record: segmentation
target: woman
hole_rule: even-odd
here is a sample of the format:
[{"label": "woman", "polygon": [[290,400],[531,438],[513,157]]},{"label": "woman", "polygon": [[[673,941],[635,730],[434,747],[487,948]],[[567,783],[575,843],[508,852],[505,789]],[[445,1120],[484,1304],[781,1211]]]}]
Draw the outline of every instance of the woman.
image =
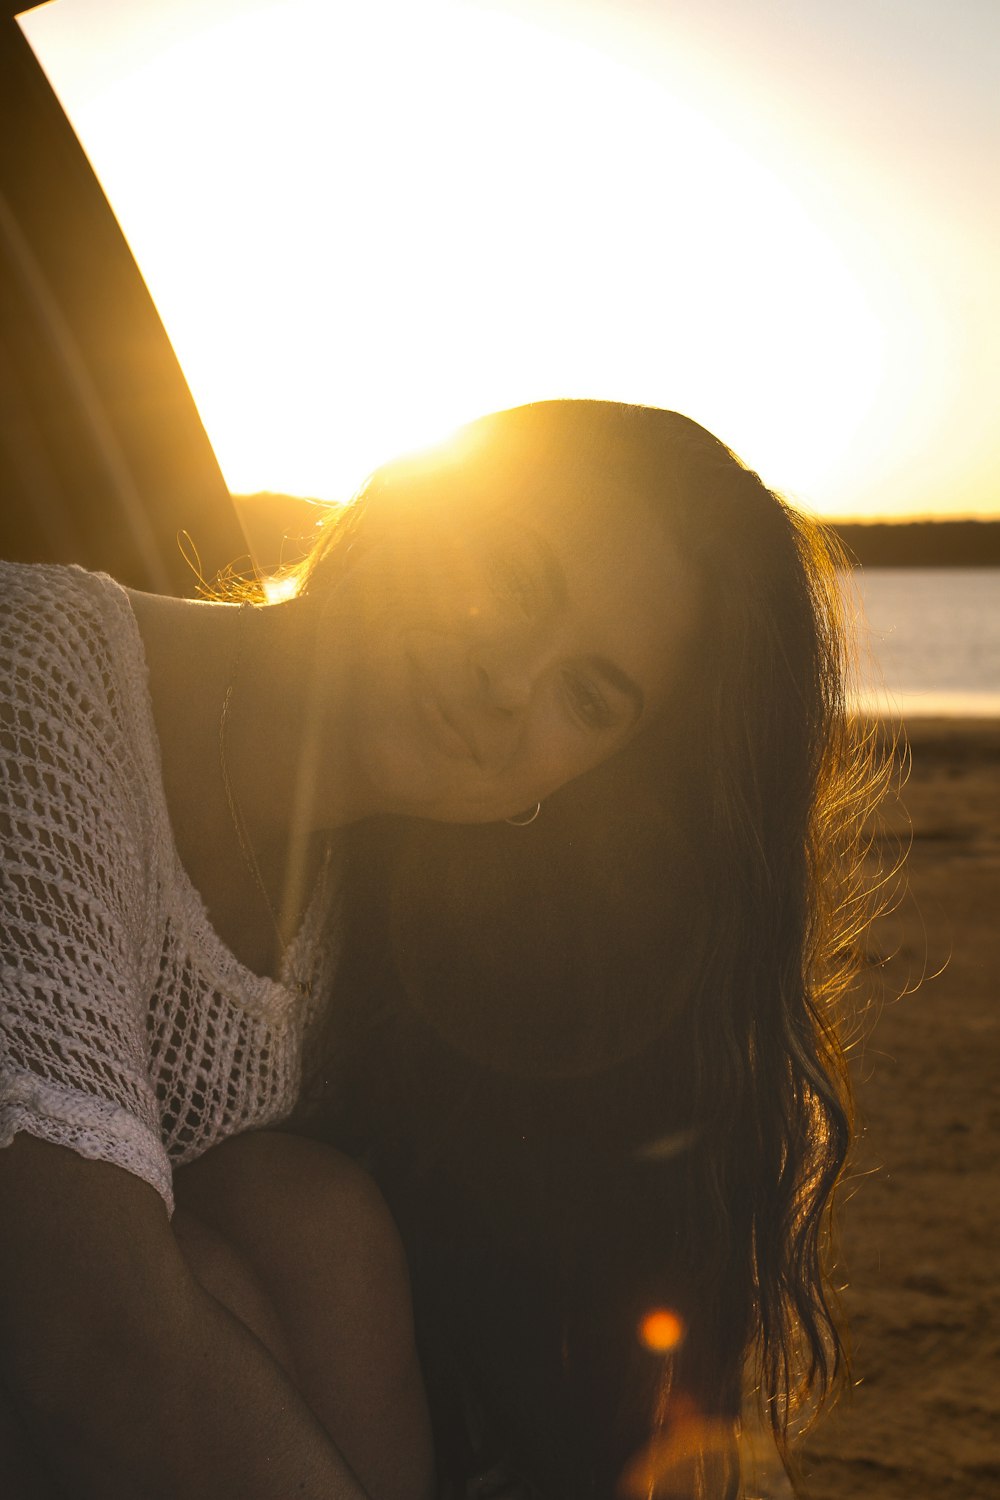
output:
[{"label": "woman", "polygon": [[[0,1182],[8,1234],[1,1266],[7,1444],[23,1492],[115,1495],[413,1497],[516,1483],[537,1495],[735,1494],[734,1431],[751,1354],[779,1436],[797,1392],[824,1389],[840,1357],[820,1277],[820,1227],[847,1145],[846,1092],[833,1028],[860,908],[842,853],[856,825],[860,785],[844,709],[832,571],[825,543],[700,426],[667,411],[574,400],[526,406],[473,423],[450,448],[379,470],[353,505],[329,522],[284,604],[255,608],[144,597],[71,570],[10,570],[5,615],[6,908],[3,1075]],[[298,1137],[240,1134],[290,1117]]]}]

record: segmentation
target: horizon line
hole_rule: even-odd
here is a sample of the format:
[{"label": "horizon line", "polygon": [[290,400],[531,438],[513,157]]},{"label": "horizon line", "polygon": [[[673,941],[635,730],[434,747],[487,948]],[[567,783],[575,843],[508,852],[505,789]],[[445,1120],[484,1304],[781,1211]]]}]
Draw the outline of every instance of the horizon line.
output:
[{"label": "horizon line", "polygon": [[919,524],[957,522],[962,523],[1000,523],[1000,510],[991,513],[975,512],[949,513],[945,512],[921,512],[909,514],[852,515],[837,515],[814,513],[814,518],[824,524],[833,525]]}]

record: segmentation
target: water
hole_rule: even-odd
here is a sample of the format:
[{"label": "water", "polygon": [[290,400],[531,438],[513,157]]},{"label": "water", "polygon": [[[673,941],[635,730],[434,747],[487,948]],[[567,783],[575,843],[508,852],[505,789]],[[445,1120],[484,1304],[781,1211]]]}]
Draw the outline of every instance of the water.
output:
[{"label": "water", "polygon": [[1000,569],[900,569],[857,569],[847,581],[848,593],[860,600],[865,620],[860,631],[862,655],[859,701],[865,706],[906,715],[1000,715]]}]

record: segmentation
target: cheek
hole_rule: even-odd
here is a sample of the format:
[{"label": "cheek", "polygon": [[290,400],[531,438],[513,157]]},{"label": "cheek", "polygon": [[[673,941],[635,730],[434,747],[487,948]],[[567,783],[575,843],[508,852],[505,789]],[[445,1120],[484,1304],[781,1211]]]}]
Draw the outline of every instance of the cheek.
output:
[{"label": "cheek", "polygon": [[534,795],[543,799],[570,781],[599,765],[622,747],[616,742],[579,732],[567,719],[562,703],[550,701],[543,712],[538,714],[524,743],[525,762],[538,788]]}]

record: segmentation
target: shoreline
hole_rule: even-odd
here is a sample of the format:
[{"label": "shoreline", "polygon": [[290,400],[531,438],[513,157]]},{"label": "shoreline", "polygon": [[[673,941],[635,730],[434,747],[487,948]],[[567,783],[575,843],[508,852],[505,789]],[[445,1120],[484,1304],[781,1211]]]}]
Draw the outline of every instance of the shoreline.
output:
[{"label": "shoreline", "polygon": [[[890,805],[899,798],[906,802],[906,787],[919,770],[950,766],[955,771],[961,768],[1000,766],[1000,714],[987,716],[951,716],[935,715],[864,716],[876,736],[891,750],[895,765],[892,789],[887,800]],[[927,799],[922,790],[917,796],[918,807]]]}]

